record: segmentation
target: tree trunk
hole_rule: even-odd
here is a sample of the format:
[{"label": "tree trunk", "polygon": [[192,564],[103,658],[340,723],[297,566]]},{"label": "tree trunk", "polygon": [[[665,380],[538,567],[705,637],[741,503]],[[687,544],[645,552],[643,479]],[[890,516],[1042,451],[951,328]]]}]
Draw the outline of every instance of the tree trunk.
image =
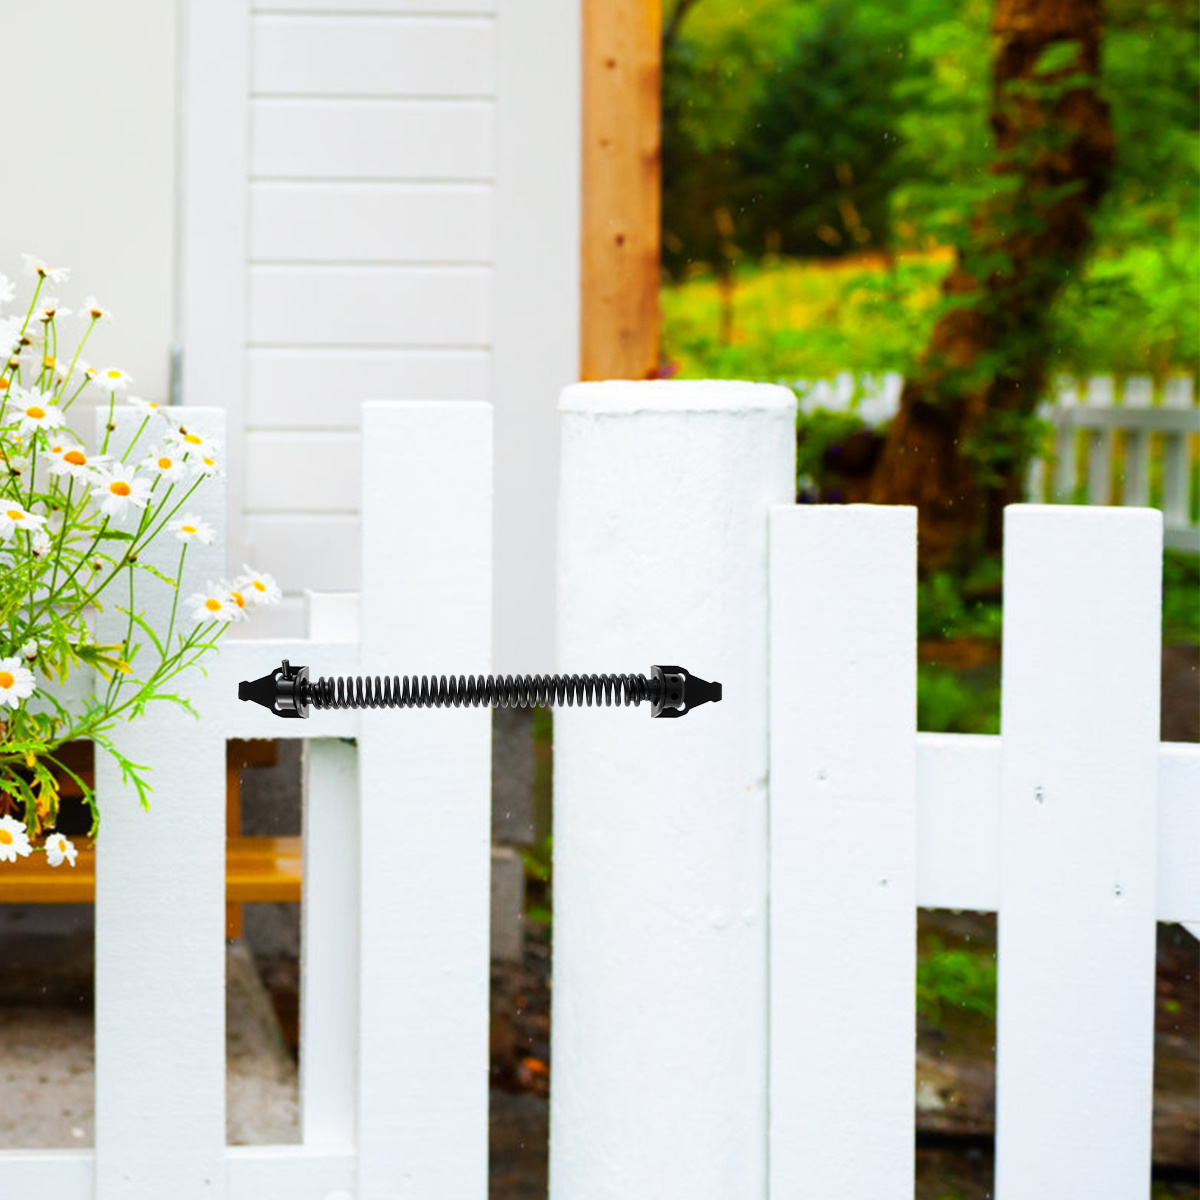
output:
[{"label": "tree trunk", "polygon": [[1092,239],[1092,215],[1107,186],[1115,151],[1109,108],[1097,91],[1103,0],[996,0],[992,29],[996,46],[991,112],[996,152],[991,171],[994,190],[971,219],[970,237],[942,288],[949,306],[938,321],[916,371],[906,384],[869,491],[873,502],[910,504],[919,507],[920,557],[924,569],[951,566],[999,544],[1003,506],[1021,499],[1034,412],[1045,382],[1049,310],[1062,286],[1083,262]]}]

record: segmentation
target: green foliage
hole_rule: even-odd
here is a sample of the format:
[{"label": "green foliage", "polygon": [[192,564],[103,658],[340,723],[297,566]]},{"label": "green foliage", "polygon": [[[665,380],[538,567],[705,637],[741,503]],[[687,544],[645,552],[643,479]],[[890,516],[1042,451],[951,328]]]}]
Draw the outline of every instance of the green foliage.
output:
[{"label": "green foliage", "polygon": [[797,496],[815,502],[827,495],[826,477],[827,461],[830,451],[854,435],[861,433],[867,428],[859,416],[850,413],[818,411],[806,416],[797,416],[796,472]]},{"label": "green foliage", "polygon": [[1000,692],[998,687],[971,687],[956,671],[929,664],[919,664],[917,674],[917,726],[922,732],[996,734],[1000,733]]},{"label": "green foliage", "polygon": [[889,196],[900,180],[894,87],[903,72],[906,45],[859,15],[863,9],[847,0],[832,0],[822,7],[815,27],[796,38],[789,52],[773,66],[751,108],[739,143],[739,220],[745,227],[744,242],[757,254],[772,251],[801,257],[889,244]]},{"label": "green foliage", "polygon": [[1200,644],[1200,556],[1168,550],[1164,553],[1163,574],[1163,644]]},{"label": "green foliage", "polygon": [[553,835],[546,835],[541,841],[530,847],[522,848],[521,853],[525,871],[527,900],[525,916],[531,923],[548,926],[552,924],[551,890],[553,870]]},{"label": "green foliage", "polygon": [[953,1006],[978,1013],[992,1020],[997,1016],[997,963],[994,955],[962,949],[947,949],[938,937],[930,935],[917,966],[917,1008],[922,1015],[935,1023],[940,1023],[944,1006]]},{"label": "green foliage", "polygon": [[[892,232],[882,243],[890,250],[968,245],[971,216],[1006,183],[988,170],[995,152],[988,118],[992,69],[989,0],[918,0],[899,6],[864,0],[852,12],[821,0],[744,0],[736,6],[697,0],[668,50],[664,71],[664,263],[677,281],[706,265],[724,280],[734,279],[732,336],[723,337],[721,300],[711,276],[665,290],[664,356],[680,363],[682,375],[779,379],[828,376],[843,370],[909,370],[939,312],[936,288],[950,260],[945,256],[908,270],[871,263],[854,272],[856,289],[826,286],[830,303],[811,305],[812,268],[776,262],[769,248],[805,245],[822,254],[859,250],[852,236],[832,246],[816,234],[844,185],[825,168],[835,159],[850,163],[854,188],[867,186],[861,165],[885,157],[871,180],[887,187],[887,213],[863,225]],[[1111,106],[1118,153],[1109,192],[1095,217],[1096,244],[1087,267],[1068,275],[1040,336],[1051,372],[1148,372],[1161,377],[1172,369],[1200,369],[1200,247],[1197,89],[1200,85],[1200,10],[1195,0],[1116,0],[1107,7],[1099,84]],[[1043,59],[1044,88],[1063,88],[1075,47],[1062,44]],[[826,196],[815,198],[803,162],[824,163]],[[822,60],[820,47],[833,44],[840,53]],[[796,76],[800,61],[812,63],[810,77]],[[851,195],[858,210],[878,206]]]}]

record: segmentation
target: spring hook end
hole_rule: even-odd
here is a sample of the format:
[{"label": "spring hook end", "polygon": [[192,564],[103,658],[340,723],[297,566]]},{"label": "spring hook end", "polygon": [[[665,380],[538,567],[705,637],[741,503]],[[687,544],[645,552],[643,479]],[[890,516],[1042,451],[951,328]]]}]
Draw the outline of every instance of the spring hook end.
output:
[{"label": "spring hook end", "polygon": [[240,700],[254,702],[268,709],[278,716],[286,718],[307,718],[309,714],[309,704],[304,686],[308,681],[308,666],[293,667],[284,659],[281,667],[256,680],[240,682],[238,693]]},{"label": "spring hook end", "polygon": [[661,699],[652,705],[651,716],[673,718],[683,716],[699,705],[710,702],[720,702],[722,698],[722,684],[716,681],[707,681],[690,673],[683,667],[672,665],[652,665],[652,678],[661,681]]}]

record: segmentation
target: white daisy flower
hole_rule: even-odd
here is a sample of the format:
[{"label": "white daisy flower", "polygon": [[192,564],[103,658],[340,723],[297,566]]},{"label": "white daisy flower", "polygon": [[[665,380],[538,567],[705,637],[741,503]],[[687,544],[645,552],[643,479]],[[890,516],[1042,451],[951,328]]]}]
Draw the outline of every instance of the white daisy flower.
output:
[{"label": "white daisy flower", "polygon": [[74,867],[76,863],[77,851],[72,841],[60,833],[52,832],[46,837],[45,846],[48,861],[50,866],[55,867],[61,866],[64,861],[68,862],[70,866]]},{"label": "white daisy flower", "polygon": [[90,381],[94,381],[98,379],[99,375],[99,369],[91,365],[86,361],[81,358],[76,361],[76,371],[82,373]]},{"label": "white daisy flower", "polygon": [[8,705],[15,708],[35,691],[34,677],[17,655],[0,659],[0,705]]},{"label": "white daisy flower", "polygon": [[132,377],[115,366],[99,370],[94,380],[107,391],[124,391],[132,381]]},{"label": "white daisy flower", "polygon": [[188,432],[181,427],[171,435],[171,439],[182,452],[188,454],[193,459],[205,456],[212,456],[219,447],[219,443],[194,432]]},{"label": "white daisy flower", "polygon": [[94,296],[87,296],[80,314],[96,322],[110,322],[114,319],[112,312],[100,305]]},{"label": "white daisy flower", "polygon": [[58,317],[63,317],[69,315],[71,310],[62,306],[56,297],[45,297],[35,311],[35,320],[45,324]]},{"label": "white daisy flower", "polygon": [[20,648],[20,656],[29,661],[35,659],[40,649],[40,645],[37,639],[30,639]]},{"label": "white daisy flower", "polygon": [[15,284],[0,272],[0,304],[11,302],[15,296]]},{"label": "white daisy flower", "polygon": [[20,342],[22,321],[15,317],[0,318],[0,356],[9,356]]},{"label": "white daisy flower", "polygon": [[194,594],[188,598],[187,602],[192,608],[191,617],[197,621],[230,622],[238,618],[239,611],[233,601],[229,598],[228,589],[223,586],[210,583],[205,591]]},{"label": "white daisy flower", "polygon": [[248,608],[248,597],[241,591],[237,590],[236,584],[223,583],[226,599],[234,606],[235,620],[245,620],[249,617]]},{"label": "white daisy flower", "polygon": [[146,416],[157,415],[169,420],[170,416],[166,408],[155,402],[131,395],[125,398],[124,403]]},{"label": "white daisy flower", "polygon": [[63,267],[57,268],[51,268],[44,261],[32,255],[23,253],[21,256],[24,262],[27,273],[40,278],[48,278],[55,283],[65,282],[69,278],[70,268]]},{"label": "white daisy flower", "polygon": [[45,557],[50,551],[52,547],[52,540],[49,533],[43,528],[36,528],[30,536],[30,549],[35,558]]},{"label": "white daisy flower", "polygon": [[169,523],[167,527],[169,531],[175,534],[180,541],[187,542],[194,539],[205,544],[212,544],[215,537],[213,529],[199,517],[192,514],[186,514],[178,520]]},{"label": "white daisy flower", "polygon": [[222,473],[216,459],[208,455],[204,455],[193,462],[189,457],[189,464],[193,467],[196,477],[215,477]]},{"label": "white daisy flower", "polygon": [[40,403],[36,401],[19,407],[17,413],[20,419],[19,434],[24,438],[39,429],[47,431],[56,429],[64,425],[65,417],[57,405]]},{"label": "white daisy flower", "polygon": [[151,485],[149,481],[137,476],[136,468],[116,463],[111,467],[100,469],[100,484],[92,490],[92,495],[100,501],[100,509],[107,515],[114,518],[122,517],[133,509],[144,509],[150,500]]},{"label": "white daisy flower", "polygon": [[251,604],[273,604],[282,601],[282,591],[273,577],[264,572],[259,572],[244,563],[243,573],[233,581],[233,587],[242,592]]},{"label": "white daisy flower", "polygon": [[8,815],[0,816],[0,862],[15,862],[19,856],[28,856],[31,851],[30,843],[23,823]]},{"label": "white daisy flower", "polygon": [[165,447],[153,453],[142,463],[143,468],[148,472],[151,477],[162,477],[172,484],[185,476],[185,465],[182,458],[176,457],[172,447]]},{"label": "white daisy flower", "polygon": [[31,532],[45,524],[45,518],[29,512],[22,506],[11,500],[0,500],[0,541],[8,541],[16,531],[21,529]]},{"label": "white daisy flower", "polygon": [[68,474],[75,479],[89,479],[111,459],[108,455],[91,455],[82,445],[63,442],[50,447],[52,461],[50,469],[52,474]]}]

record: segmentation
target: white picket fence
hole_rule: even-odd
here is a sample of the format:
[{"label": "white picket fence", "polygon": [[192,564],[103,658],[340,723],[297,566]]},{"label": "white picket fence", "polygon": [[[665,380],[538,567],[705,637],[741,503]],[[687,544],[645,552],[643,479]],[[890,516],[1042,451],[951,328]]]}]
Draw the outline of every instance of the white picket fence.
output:
[{"label": "white picket fence", "polygon": [[[1200,516],[1191,503],[1192,478],[1200,467],[1200,407],[1191,375],[1175,375],[1159,385],[1149,376],[1129,376],[1119,382],[1105,374],[1081,380],[1062,376],[1054,381],[1051,398],[1038,407],[1039,415],[1051,423],[1054,432],[1030,466],[1025,495],[1030,502],[1081,502],[1093,505],[1145,506],[1153,503],[1164,510],[1166,546],[1200,554]],[[887,422],[897,411],[904,380],[897,372],[856,376],[846,371],[831,379],[794,381],[801,413],[823,411],[858,414],[871,428]]]},{"label": "white picket fence", "polygon": [[[645,708],[562,709],[555,713],[555,901],[551,1187],[552,1200],[685,1196],[694,1200],[885,1200],[913,1195],[916,906],[1001,911],[996,1196],[1009,1200],[1052,1194],[1123,1200],[1149,1193],[1155,919],[1200,924],[1200,747],[1158,743],[1161,512],[1024,505],[1008,512],[1002,734],[997,737],[916,734],[915,519],[906,508],[794,506],[794,398],[786,389],[735,383],[581,384],[564,392],[558,550],[560,670],[647,672],[653,662],[677,663],[724,684],[724,700],[675,721],[650,721]],[[290,659],[318,673],[487,673],[492,649],[492,408],[480,402],[365,404],[362,473],[363,590],[359,596],[311,596],[308,640],[230,642],[192,693],[202,720],[162,712],[128,729],[128,752],[155,765],[156,799],[148,815],[102,762],[96,917],[96,1136],[93,1150],[0,1151],[3,1199],[482,1200],[487,1196],[489,712],[478,710],[315,714],[303,724],[236,701],[236,685]],[[224,741],[236,737],[305,737],[300,1145],[226,1147],[224,1114]],[[220,573],[219,550],[188,563],[192,582]],[[190,410],[189,425],[220,437],[220,410]]]}]

